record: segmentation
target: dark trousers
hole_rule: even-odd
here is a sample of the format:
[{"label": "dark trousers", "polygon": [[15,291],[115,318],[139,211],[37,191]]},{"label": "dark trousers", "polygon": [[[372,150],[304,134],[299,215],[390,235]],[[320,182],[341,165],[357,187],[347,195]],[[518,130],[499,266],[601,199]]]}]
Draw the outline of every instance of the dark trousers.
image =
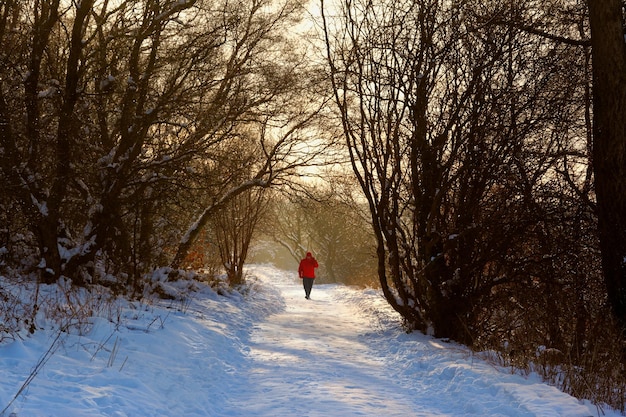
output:
[{"label": "dark trousers", "polygon": [[313,284],[314,280],[314,278],[306,278],[306,277],[302,279],[303,281],[303,285],[305,292],[306,297],[309,298]]}]

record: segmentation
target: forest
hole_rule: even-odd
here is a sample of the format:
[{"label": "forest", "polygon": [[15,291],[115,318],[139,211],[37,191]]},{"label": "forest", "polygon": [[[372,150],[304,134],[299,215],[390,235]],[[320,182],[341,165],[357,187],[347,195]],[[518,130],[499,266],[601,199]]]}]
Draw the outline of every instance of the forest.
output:
[{"label": "forest", "polygon": [[381,288],[386,300],[403,318],[407,331],[419,331],[497,354],[504,365],[535,371],[570,394],[626,409],[626,79],[625,4],[618,0],[479,0],[334,0],[10,0],[0,1],[0,275],[0,342],[13,339],[23,328],[36,332],[37,290],[28,304],[15,296],[15,288],[70,283],[72,288],[105,290],[131,298],[142,297],[153,271],[165,268],[171,281],[188,268],[210,276],[224,273],[233,287],[245,283],[245,264],[257,250],[286,254],[287,267],[312,249],[320,261],[323,281]]}]

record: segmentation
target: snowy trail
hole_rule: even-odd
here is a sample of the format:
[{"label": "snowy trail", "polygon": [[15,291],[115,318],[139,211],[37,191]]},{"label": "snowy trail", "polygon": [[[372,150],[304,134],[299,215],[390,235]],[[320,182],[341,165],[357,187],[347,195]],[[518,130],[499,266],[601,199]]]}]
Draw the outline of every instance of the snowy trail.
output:
[{"label": "snowy trail", "polygon": [[250,341],[251,363],[246,384],[249,388],[242,397],[233,399],[232,415],[253,416],[435,416],[553,416],[581,417],[593,415],[590,409],[571,397],[539,381],[505,373],[482,361],[473,359],[467,349],[418,334],[407,335],[391,322],[396,320],[388,307],[376,293],[370,293],[370,299],[352,298],[356,293],[335,285],[318,285],[314,287],[311,300],[306,300],[299,279],[275,274],[265,275],[259,270],[262,281],[278,290],[285,304],[285,310],[254,326]]},{"label": "snowy trail", "polygon": [[355,313],[354,306],[333,300],[332,286],[319,286],[313,289],[312,300],[305,300],[301,284],[295,280],[276,284],[286,303],[285,311],[256,326],[251,336],[251,356],[254,361],[249,371],[248,386],[252,389],[246,396],[235,400],[234,404],[244,404],[240,410],[235,410],[233,415],[264,416],[328,416],[328,410],[334,410],[336,416],[400,416],[415,415],[415,407],[402,396],[398,394],[399,388],[384,370],[384,363],[358,338],[370,329],[363,317]]}]

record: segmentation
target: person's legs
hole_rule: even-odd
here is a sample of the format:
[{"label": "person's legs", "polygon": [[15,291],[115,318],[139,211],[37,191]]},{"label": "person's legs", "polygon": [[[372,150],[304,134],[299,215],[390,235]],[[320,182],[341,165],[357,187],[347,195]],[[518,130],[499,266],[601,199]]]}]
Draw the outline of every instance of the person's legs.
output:
[{"label": "person's legs", "polygon": [[310,294],[312,289],[314,279],[312,278],[303,278],[303,284],[305,292],[305,296],[308,300],[310,298]]}]

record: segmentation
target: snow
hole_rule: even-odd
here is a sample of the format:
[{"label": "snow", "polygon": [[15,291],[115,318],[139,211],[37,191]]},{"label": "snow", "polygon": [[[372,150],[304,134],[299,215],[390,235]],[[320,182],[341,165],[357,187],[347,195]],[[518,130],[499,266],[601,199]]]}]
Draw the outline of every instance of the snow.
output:
[{"label": "snow", "polygon": [[114,76],[109,74],[107,77],[100,81],[99,85],[99,89],[102,90],[109,88],[115,83],[116,79]]},{"label": "snow", "polygon": [[31,200],[34,205],[38,207],[39,211],[42,216],[48,216],[48,212],[47,203],[44,201],[42,204],[32,193],[31,195]]},{"label": "snow", "polygon": [[38,98],[42,99],[44,98],[48,98],[54,96],[58,91],[58,87],[52,86],[50,86],[45,90],[38,92]]},{"label": "snow", "polygon": [[[295,273],[282,271],[268,265],[255,265],[247,268],[248,290],[220,295],[204,284],[162,282],[168,291],[181,291],[193,285],[190,297],[183,301],[161,301],[153,303],[118,302],[109,307],[109,315],[93,316],[70,332],[42,331],[0,346],[0,406],[7,416],[310,416],[568,416],[619,416],[618,412],[597,409],[541,382],[537,377],[514,374],[456,344],[415,333],[404,333],[397,318],[376,290],[359,290],[339,285],[314,285],[310,300],[305,300],[301,284]],[[30,376],[31,380],[19,396],[15,396]]]}]

